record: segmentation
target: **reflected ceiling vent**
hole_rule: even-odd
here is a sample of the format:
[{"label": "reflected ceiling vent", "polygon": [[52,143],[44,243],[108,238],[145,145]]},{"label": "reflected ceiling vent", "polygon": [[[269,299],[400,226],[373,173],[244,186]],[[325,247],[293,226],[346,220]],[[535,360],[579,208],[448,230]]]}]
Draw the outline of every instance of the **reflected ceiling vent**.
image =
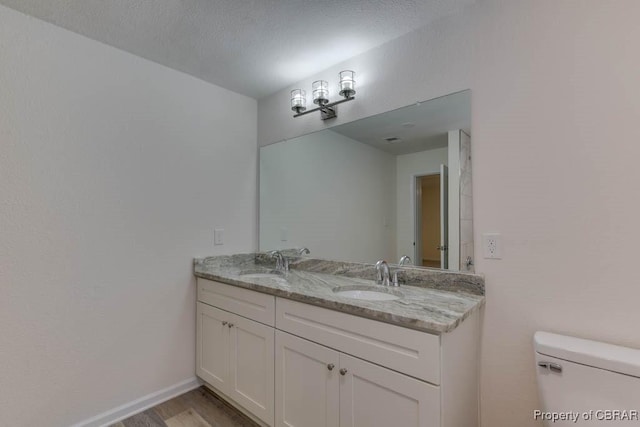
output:
[{"label": "reflected ceiling vent", "polygon": [[401,139],[397,137],[388,137],[383,139],[390,144],[395,144],[403,141]]}]

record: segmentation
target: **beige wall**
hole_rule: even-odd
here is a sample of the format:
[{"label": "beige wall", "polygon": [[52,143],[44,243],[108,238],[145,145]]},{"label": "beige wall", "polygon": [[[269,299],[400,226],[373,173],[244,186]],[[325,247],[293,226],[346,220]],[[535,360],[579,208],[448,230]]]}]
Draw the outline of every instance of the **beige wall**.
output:
[{"label": "beige wall", "polygon": [[[0,5],[0,203],[0,427],[67,426],[194,377],[195,363],[195,283],[192,272],[193,256],[251,251],[255,245],[256,177],[256,101],[18,13]],[[225,246],[212,246],[212,231],[215,226],[225,227]]]},{"label": "beige wall", "polygon": [[[472,89],[473,193],[475,251],[479,256],[482,232],[502,232],[504,247],[502,260],[486,260],[476,256],[476,270],[486,275],[487,301],[483,324],[481,367],[481,406],[483,427],[533,427],[532,411],[538,407],[532,344],[533,332],[543,329],[640,348],[638,331],[640,290],[635,270],[640,222],[640,169],[636,166],[640,153],[640,128],[636,125],[640,112],[640,56],[638,52],[640,4],[637,0],[557,0],[479,1],[465,11],[304,80],[303,86],[320,77],[334,81],[340,68],[357,70],[361,84],[357,100],[340,108],[340,123],[467,88]],[[293,120],[287,112],[288,88],[259,101],[259,143],[288,138],[326,125],[314,116]]]}]

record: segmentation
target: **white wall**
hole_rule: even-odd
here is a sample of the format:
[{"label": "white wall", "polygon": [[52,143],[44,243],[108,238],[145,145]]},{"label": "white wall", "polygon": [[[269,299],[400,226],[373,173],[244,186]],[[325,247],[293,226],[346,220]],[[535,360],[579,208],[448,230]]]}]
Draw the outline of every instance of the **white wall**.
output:
[{"label": "white wall", "polygon": [[[472,88],[474,250],[480,255],[481,232],[501,231],[504,245],[503,260],[476,259],[476,270],[486,275],[487,299],[483,325],[481,373],[481,407],[483,427],[538,426],[531,415],[537,404],[532,335],[538,328],[640,348],[638,299],[640,294],[636,270],[640,229],[640,169],[636,165],[640,156],[640,128],[636,125],[640,112],[640,56],[638,52],[640,4],[637,0],[586,1],[530,0],[479,1],[461,14],[441,21],[295,84],[307,86],[319,76],[334,81],[340,68],[357,70],[360,86],[357,101],[341,106],[337,124],[460,90]],[[288,109],[288,92],[293,86],[259,101],[259,140],[261,144],[293,137],[328,125],[312,115],[291,119]]]},{"label": "white wall", "polygon": [[[192,275],[192,256],[252,251],[255,241],[256,133],[256,105],[255,101],[7,9],[0,6],[0,253],[0,427],[66,426],[194,376],[195,340],[195,285]],[[212,227],[224,226],[226,245],[212,247]]]},{"label": "white wall", "polygon": [[396,194],[397,250],[393,262],[397,262],[402,255],[409,255],[415,263],[420,264],[420,260],[415,259],[413,241],[414,243],[415,189],[415,176],[434,174],[440,174],[440,164],[447,164],[448,158],[448,148],[444,147],[410,154],[396,156]]},{"label": "white wall", "polygon": [[[395,185],[396,171],[395,156],[331,131],[327,130],[260,148],[260,250],[308,247],[313,255],[321,258],[373,263],[379,259],[393,260],[395,256]],[[286,229],[287,241],[281,241],[281,228]]]}]

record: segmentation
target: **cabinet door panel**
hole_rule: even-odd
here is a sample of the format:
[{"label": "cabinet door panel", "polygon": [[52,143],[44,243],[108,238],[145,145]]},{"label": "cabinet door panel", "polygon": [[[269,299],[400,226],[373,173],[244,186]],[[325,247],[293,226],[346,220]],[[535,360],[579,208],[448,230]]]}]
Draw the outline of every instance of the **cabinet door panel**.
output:
[{"label": "cabinet door panel", "polygon": [[233,315],[229,313],[201,303],[197,303],[197,337],[196,370],[197,375],[210,384],[223,392],[227,392],[227,385],[229,377],[229,328],[222,322],[228,322]]},{"label": "cabinet door panel", "polygon": [[274,328],[262,324],[239,316],[233,315],[230,339],[230,369],[231,375],[229,395],[248,410],[269,425],[273,425],[274,419]]},{"label": "cabinet door panel", "polygon": [[[339,353],[328,348],[280,331],[276,331],[276,427],[339,427]],[[329,365],[334,365],[330,371]]]},{"label": "cabinet door panel", "polygon": [[340,354],[340,368],[347,371],[340,379],[340,427],[387,427],[391,426],[414,427],[440,427],[440,402],[439,387],[411,378],[407,376],[349,356],[344,354]]}]

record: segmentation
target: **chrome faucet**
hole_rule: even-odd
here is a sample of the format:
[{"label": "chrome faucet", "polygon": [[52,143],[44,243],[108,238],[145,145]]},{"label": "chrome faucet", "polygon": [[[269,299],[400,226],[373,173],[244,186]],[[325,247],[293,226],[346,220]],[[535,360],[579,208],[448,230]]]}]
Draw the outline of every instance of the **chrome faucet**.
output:
[{"label": "chrome faucet", "polygon": [[269,253],[271,257],[276,259],[276,270],[279,271],[289,271],[289,260],[284,256],[283,256],[281,252],[276,250],[277,251],[272,251]]},{"label": "chrome faucet", "polygon": [[471,256],[467,256],[465,263],[466,268],[467,270],[471,270],[471,266],[473,266],[474,265],[473,260]]},{"label": "chrome faucet", "polygon": [[299,249],[298,254],[301,256],[305,254],[310,254],[310,250],[308,248],[304,247],[304,248]]},{"label": "chrome faucet", "polygon": [[[402,270],[397,270],[393,273],[392,280],[392,286],[400,286],[400,282],[399,275],[400,274]],[[408,263],[412,263],[412,261],[410,257],[406,255],[403,255],[400,259],[397,266],[401,267]]]},{"label": "chrome faucet", "polygon": [[410,257],[406,255],[403,255],[400,259],[398,264],[399,266],[403,266],[407,263],[412,264],[412,261]]},{"label": "chrome faucet", "polygon": [[379,260],[376,264],[376,268],[377,276],[376,282],[384,286],[390,286],[390,271],[387,262],[383,260]]}]

